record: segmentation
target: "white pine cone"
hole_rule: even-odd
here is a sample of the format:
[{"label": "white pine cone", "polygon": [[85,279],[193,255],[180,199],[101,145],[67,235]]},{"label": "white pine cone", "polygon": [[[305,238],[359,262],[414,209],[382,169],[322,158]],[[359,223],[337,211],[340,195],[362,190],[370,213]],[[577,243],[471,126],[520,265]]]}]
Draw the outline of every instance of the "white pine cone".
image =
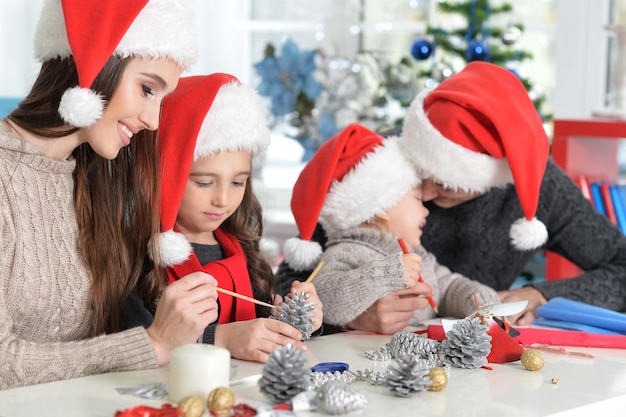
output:
[{"label": "white pine cone", "polygon": [[472,318],[467,318],[457,321],[447,333],[446,338],[441,344],[441,350],[446,360],[453,366],[460,368],[477,368],[487,364],[487,357],[491,350],[491,337],[487,333],[489,328],[481,322],[479,318],[476,317]]},{"label": "white pine cone", "polygon": [[423,364],[422,360],[414,355],[409,355],[397,360],[397,365],[390,365],[387,371],[386,380],[386,385],[393,394],[397,396],[406,397],[427,390],[432,382],[429,375],[429,368]]},{"label": "white pine cone", "polygon": [[261,376],[258,382],[259,389],[264,395],[272,401],[278,403],[289,400],[298,394],[304,391],[308,388],[310,381],[310,370],[303,355],[302,351],[298,350],[291,344],[287,344],[274,350],[270,355],[267,362],[263,367]]}]

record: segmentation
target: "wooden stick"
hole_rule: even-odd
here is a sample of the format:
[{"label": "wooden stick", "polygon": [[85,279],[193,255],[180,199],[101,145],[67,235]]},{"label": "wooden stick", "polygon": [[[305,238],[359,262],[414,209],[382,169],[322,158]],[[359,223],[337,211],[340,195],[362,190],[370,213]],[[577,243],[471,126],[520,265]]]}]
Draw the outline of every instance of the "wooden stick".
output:
[{"label": "wooden stick", "polygon": [[475,305],[476,305],[476,309],[477,311],[480,310],[480,305],[477,292],[473,294]]},{"label": "wooden stick", "polygon": [[310,283],[308,282],[312,282],[315,277],[324,264],[323,260],[322,262],[321,260],[319,263],[308,278],[305,282]]},{"label": "wooden stick", "polygon": [[274,309],[276,306],[255,299],[247,296],[230,291],[216,286],[216,290],[219,292],[229,295],[233,297],[242,299],[256,304],[268,307],[272,309]]},{"label": "wooden stick", "polygon": [[[402,238],[398,238],[398,242],[402,249],[403,253],[408,254],[409,252],[407,247],[404,242]],[[433,309],[436,314],[438,315],[438,309],[434,300],[432,297],[427,297],[430,305]],[[424,281],[420,273],[418,276],[418,281],[422,283],[424,283]]]}]

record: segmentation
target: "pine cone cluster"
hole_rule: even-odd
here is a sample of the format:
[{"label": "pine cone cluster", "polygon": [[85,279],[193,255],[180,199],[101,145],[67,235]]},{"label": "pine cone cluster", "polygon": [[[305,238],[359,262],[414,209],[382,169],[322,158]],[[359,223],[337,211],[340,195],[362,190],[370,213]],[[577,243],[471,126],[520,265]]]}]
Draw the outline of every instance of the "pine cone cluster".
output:
[{"label": "pine cone cluster", "polygon": [[258,385],[261,392],[273,402],[278,403],[289,400],[298,394],[304,391],[308,388],[310,381],[310,370],[303,355],[302,351],[298,350],[291,344],[287,344],[274,350],[270,355],[267,362],[263,367],[261,376],[258,381]]},{"label": "pine cone cluster", "polygon": [[309,312],[315,309],[315,303],[307,303],[309,295],[304,292],[299,293],[291,293],[287,295],[277,308],[273,310],[270,317],[292,325],[298,329],[302,334],[302,339],[305,340],[309,339],[313,331],[313,317]]},{"label": "pine cone cluster", "polygon": [[487,325],[482,323],[479,318],[474,317],[457,321],[447,333],[446,338],[441,344],[441,350],[445,359],[453,366],[461,368],[477,368],[487,364],[487,357],[491,350],[491,336],[487,335],[488,329]]},{"label": "pine cone cluster", "polygon": [[416,355],[409,355],[397,360],[397,366],[390,365],[387,371],[385,384],[393,394],[397,396],[406,397],[427,390],[431,383],[429,367],[424,365]]},{"label": "pine cone cluster", "polygon": [[344,381],[330,380],[317,389],[316,397],[318,410],[328,414],[345,414],[357,410],[366,408],[368,402],[366,396]]}]

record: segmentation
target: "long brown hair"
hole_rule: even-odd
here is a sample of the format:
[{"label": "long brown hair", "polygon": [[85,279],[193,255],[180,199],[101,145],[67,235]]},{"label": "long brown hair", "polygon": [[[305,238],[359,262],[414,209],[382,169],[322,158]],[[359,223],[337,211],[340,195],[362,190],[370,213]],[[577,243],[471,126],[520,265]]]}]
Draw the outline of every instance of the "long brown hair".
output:
[{"label": "long brown hair", "polygon": [[[122,148],[115,159],[108,160],[99,156],[85,143],[76,148],[72,155],[77,160],[74,174],[74,202],[79,232],[78,246],[92,279],[92,297],[93,315],[92,336],[120,331],[120,310],[123,303],[138,283],[144,261],[148,256],[148,241],[160,233],[159,220],[159,185],[158,158],[156,133],[145,130],[135,135],[129,146]],[[61,137],[76,131],[75,127],[67,126],[58,113],[58,107],[64,91],[78,84],[78,78],[73,57],[53,59],[45,62],[29,94],[7,118],[24,129],[43,137]],[[106,101],[110,100],[130,59],[112,56],[97,77],[91,88],[101,94]],[[166,283],[165,271],[154,271],[148,282],[142,282],[143,292],[156,299],[160,287]],[[153,247],[152,257],[158,256],[159,248]],[[158,237],[152,241],[158,245]]]},{"label": "long brown hair", "polygon": [[[247,264],[254,296],[267,302],[271,302],[272,296],[275,291],[275,284],[273,272],[267,258],[260,248],[260,240],[263,234],[262,213],[262,208],[253,191],[252,176],[247,181],[244,197],[239,207],[221,226],[224,231],[236,237],[240,242],[247,260]],[[270,314],[270,310],[265,307],[258,307],[257,311],[258,315],[265,317]]]}]

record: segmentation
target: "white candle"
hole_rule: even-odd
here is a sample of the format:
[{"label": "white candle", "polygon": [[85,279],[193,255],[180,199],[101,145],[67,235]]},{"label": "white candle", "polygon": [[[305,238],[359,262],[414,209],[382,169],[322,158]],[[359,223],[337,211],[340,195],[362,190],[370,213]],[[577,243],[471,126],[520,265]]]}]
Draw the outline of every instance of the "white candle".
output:
[{"label": "white candle", "polygon": [[201,344],[188,344],[174,349],[171,354],[170,364],[169,391],[169,399],[175,403],[191,395],[196,395],[205,400],[213,389],[221,386],[228,387],[230,374],[230,354],[228,350],[213,345]]}]

